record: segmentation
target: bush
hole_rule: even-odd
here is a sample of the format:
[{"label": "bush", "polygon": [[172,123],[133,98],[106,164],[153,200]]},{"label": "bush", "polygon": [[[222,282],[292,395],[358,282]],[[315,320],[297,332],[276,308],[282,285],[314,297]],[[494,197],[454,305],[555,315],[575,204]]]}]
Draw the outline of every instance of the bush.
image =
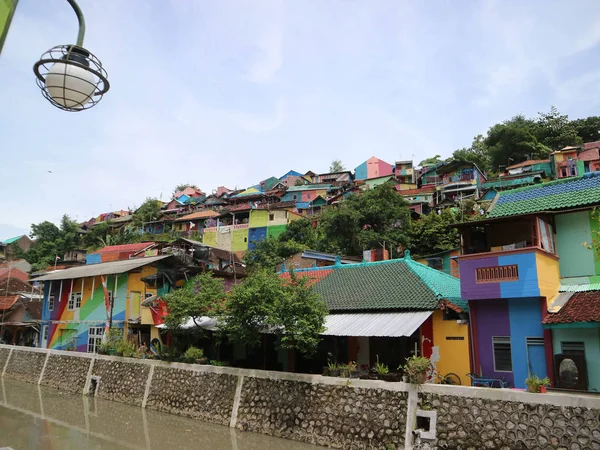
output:
[{"label": "bush", "polygon": [[429,358],[417,356],[413,356],[406,359],[406,363],[403,367],[405,373],[410,383],[418,384],[422,384],[425,380],[425,375],[427,371],[431,365]]},{"label": "bush", "polygon": [[203,358],[204,354],[202,349],[191,346],[191,347],[188,348],[184,354],[183,358],[185,362],[191,363],[195,363],[199,360]]},{"label": "bush", "polygon": [[210,360],[210,364],[216,366],[228,366],[229,364],[229,362],[225,361],[214,360]]}]

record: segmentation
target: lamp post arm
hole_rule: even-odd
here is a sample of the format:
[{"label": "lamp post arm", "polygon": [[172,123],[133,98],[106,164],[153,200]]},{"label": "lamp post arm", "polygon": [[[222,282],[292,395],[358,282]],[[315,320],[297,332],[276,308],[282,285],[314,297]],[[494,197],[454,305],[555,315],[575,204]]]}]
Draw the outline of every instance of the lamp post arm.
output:
[{"label": "lamp post arm", "polygon": [[66,0],[71,6],[75,12],[78,19],[79,24],[79,28],[76,45],[83,48],[83,44],[85,33],[85,20],[82,12],[75,0]]}]

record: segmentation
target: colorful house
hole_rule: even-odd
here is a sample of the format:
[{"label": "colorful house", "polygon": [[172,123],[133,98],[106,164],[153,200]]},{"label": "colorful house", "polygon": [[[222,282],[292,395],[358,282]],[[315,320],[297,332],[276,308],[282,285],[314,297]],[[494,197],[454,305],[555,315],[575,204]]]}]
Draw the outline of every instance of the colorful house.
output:
[{"label": "colorful house", "polygon": [[282,196],[281,201],[284,202],[293,201],[297,203],[304,202],[310,202],[319,197],[326,198],[332,187],[332,184],[306,184],[308,185],[293,186],[288,188],[285,194]]},{"label": "colorful house", "polygon": [[360,185],[362,189],[372,189],[377,186],[381,185],[388,182],[394,182],[395,185],[395,179],[393,175],[387,175],[385,176],[378,177],[367,179],[361,182],[365,184]]},{"label": "colorful house", "polygon": [[438,166],[436,170],[437,175],[440,179],[436,187],[435,202],[436,205],[445,202],[456,202],[461,199],[473,197],[479,198],[482,184],[486,181],[486,177],[480,169],[475,164],[456,160]]},{"label": "colorful house", "polygon": [[395,187],[398,192],[409,204],[410,209],[418,214],[425,214],[429,213],[434,203],[435,186],[428,185],[415,189],[403,189],[398,185]]},{"label": "colorful house", "polygon": [[[410,253],[406,252],[404,258],[377,262],[352,264],[341,264],[339,256],[334,266],[295,270],[296,275],[314,280],[314,288],[326,304],[329,314],[326,318],[326,329],[320,351],[321,358],[329,353],[340,362],[356,361],[359,367],[371,368],[378,359],[394,370],[410,356],[416,354],[430,357],[438,374],[443,375],[450,373],[458,375],[464,385],[470,384],[465,374],[470,373],[469,348],[468,305],[461,299],[459,280],[415,261],[410,258]],[[289,272],[282,272],[280,276],[289,277]]]},{"label": "colorful house", "polygon": [[550,162],[554,173],[557,178],[563,178],[575,176],[580,176],[586,173],[600,171],[600,141],[582,144],[581,146],[569,146],[554,152],[550,156]]},{"label": "colorful house", "polygon": [[355,168],[355,180],[364,180],[386,176],[391,176],[394,172],[394,166],[380,159],[373,156]]},{"label": "colorful house", "polygon": [[413,161],[411,160],[409,161],[396,161],[394,169],[394,175],[399,184],[407,186],[407,189],[416,188],[416,176],[413,166]]},{"label": "colorful house", "polygon": [[[597,345],[588,345],[588,325],[579,326],[578,322],[560,326],[560,316],[548,320],[548,315],[558,313],[568,298],[558,292],[590,290],[593,285],[582,280],[582,276],[596,276],[598,255],[585,246],[598,222],[590,220],[590,209],[600,203],[600,175],[589,174],[583,177],[561,180],[500,192],[495,199],[487,219],[459,225],[462,245],[462,254],[459,259],[462,298],[469,301],[474,345],[475,372],[483,376],[502,378],[517,387],[525,387],[525,379],[531,374],[552,377],[556,386],[564,386],[559,377],[555,366],[556,358],[571,348],[569,343],[576,342],[578,351],[583,351],[590,361],[600,359]],[[571,328],[568,336],[554,329]],[[572,341],[580,327],[580,340]],[[562,342],[567,345],[557,348],[556,344]],[[588,379],[592,380],[591,372],[587,369]],[[563,287],[568,282],[576,287]]]},{"label": "colorful house", "polygon": [[[172,255],[163,255],[86,265],[47,273],[35,279],[36,282],[44,282],[40,343],[40,348],[69,349],[86,352],[96,352],[105,330],[109,323],[114,327],[124,329],[125,336],[134,328],[139,329],[140,318],[143,314],[141,303],[146,297],[167,293],[172,287],[169,276],[165,275],[165,269],[170,268]],[[159,336],[157,328],[149,324],[141,330],[145,341]],[[107,304],[103,284],[105,282],[108,299]],[[145,278],[153,279],[153,283],[144,283]]]},{"label": "colorful house", "polygon": [[221,214],[211,210],[206,210],[197,212],[175,219],[173,229],[176,232],[187,234],[194,232],[201,232],[205,227],[211,223],[211,219],[214,219]]},{"label": "colorful house", "polygon": [[310,182],[314,184],[327,184],[336,185],[351,184],[354,180],[354,178],[351,171],[342,171],[338,172],[332,172],[320,174],[314,174],[311,172],[305,176],[310,179]]}]

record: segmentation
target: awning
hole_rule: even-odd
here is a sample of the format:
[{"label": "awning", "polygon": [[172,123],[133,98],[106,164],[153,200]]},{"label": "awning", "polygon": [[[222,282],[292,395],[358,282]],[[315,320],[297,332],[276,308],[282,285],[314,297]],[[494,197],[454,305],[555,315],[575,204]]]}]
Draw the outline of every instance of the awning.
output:
[{"label": "awning", "polygon": [[161,255],[163,256],[147,257],[95,264],[91,264],[47,273],[39,277],[33,279],[32,281],[45,281],[73,279],[113,274],[121,274],[162,260],[173,255]]},{"label": "awning", "polygon": [[153,295],[149,297],[148,297],[144,300],[141,303],[142,306],[147,307],[151,306],[154,302],[155,301],[160,298],[158,295]]},{"label": "awning", "polygon": [[333,314],[326,316],[324,335],[343,336],[388,337],[394,337],[411,336],[422,324],[426,320],[432,315],[433,311],[424,311],[420,312],[386,313],[340,314]]}]

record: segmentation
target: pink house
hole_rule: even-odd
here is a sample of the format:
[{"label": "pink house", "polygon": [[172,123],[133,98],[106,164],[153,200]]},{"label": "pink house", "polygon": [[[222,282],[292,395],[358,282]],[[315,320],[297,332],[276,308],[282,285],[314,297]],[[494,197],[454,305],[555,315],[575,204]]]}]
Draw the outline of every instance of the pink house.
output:
[{"label": "pink house", "polygon": [[390,176],[393,174],[394,166],[380,159],[375,157],[371,157],[366,161],[361,164],[355,168],[355,180],[362,180],[376,178],[386,176]]}]

